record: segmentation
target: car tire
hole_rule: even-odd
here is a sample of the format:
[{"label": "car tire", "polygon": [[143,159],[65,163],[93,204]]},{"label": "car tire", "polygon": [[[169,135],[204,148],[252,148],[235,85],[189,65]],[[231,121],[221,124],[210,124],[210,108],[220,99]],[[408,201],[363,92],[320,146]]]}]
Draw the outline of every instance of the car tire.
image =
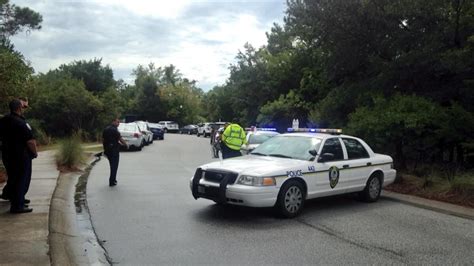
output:
[{"label": "car tire", "polygon": [[141,151],[143,147],[144,146],[140,146],[136,148],[137,151]]},{"label": "car tire", "polygon": [[359,192],[359,197],[362,201],[367,202],[375,202],[379,199],[381,192],[382,188],[382,184],[381,179],[378,175],[374,174],[369,178],[363,191]]},{"label": "car tire", "polygon": [[197,137],[200,137],[199,131],[197,134],[196,132]]},{"label": "car tire", "polygon": [[304,205],[305,199],[305,194],[303,186],[300,181],[294,180],[289,180],[280,189],[275,207],[279,214],[286,218],[292,218],[297,216],[301,211]]}]

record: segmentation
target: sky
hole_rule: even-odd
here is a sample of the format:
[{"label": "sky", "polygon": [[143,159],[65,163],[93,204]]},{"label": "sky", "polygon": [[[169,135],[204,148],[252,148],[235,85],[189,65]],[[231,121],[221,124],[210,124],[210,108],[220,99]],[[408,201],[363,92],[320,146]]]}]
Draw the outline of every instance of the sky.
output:
[{"label": "sky", "polygon": [[16,49],[21,52],[31,64],[37,73],[43,73],[74,61],[101,58],[104,66],[108,65],[113,69],[115,80],[122,79],[133,85],[134,78],[130,73],[139,65],[147,65],[152,62],[157,66],[175,65],[184,77],[197,82],[197,86],[207,91],[218,85],[223,85],[229,76],[229,65],[235,62],[235,57],[247,42],[256,48],[267,44],[266,32],[270,32],[273,23],[283,24],[286,7],[286,0],[121,0],[34,0],[10,0],[10,3],[22,7],[29,7],[43,16],[42,29],[20,33],[11,38]]}]

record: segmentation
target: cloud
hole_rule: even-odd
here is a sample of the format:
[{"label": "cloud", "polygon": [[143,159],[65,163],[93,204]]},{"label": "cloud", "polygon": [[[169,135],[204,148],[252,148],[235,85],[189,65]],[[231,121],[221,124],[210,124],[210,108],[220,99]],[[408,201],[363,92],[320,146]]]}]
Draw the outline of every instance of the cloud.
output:
[{"label": "cloud", "polygon": [[38,72],[45,72],[76,60],[89,60],[95,58],[103,58],[102,62],[109,65],[114,71],[114,77],[132,83],[134,78],[129,75],[139,64],[144,65],[153,62],[158,66],[174,64],[186,78],[196,80],[205,91],[225,82],[229,74],[228,66],[235,61],[235,57],[247,42],[258,48],[266,43],[265,32],[269,32],[274,22],[281,23],[284,14],[285,4],[284,0],[274,0],[246,1],[241,0],[225,1],[184,0],[178,1],[138,1],[116,0],[94,1],[35,1],[17,0],[12,2],[19,6],[27,6],[43,15],[42,29],[28,34],[20,33],[12,39],[17,49],[24,54]]}]

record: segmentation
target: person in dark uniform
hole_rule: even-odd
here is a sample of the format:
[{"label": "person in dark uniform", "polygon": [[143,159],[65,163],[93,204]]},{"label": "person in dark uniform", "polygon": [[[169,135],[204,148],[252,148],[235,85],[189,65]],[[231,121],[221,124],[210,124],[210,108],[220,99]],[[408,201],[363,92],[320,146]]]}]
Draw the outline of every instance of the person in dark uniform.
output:
[{"label": "person in dark uniform", "polygon": [[[26,160],[25,169],[26,180],[25,181],[25,204],[29,204],[30,200],[26,198],[26,195],[29,189],[31,181],[32,173],[32,160],[37,157],[35,157],[28,149],[28,159]],[[25,97],[20,97],[19,99],[22,105],[22,108],[24,112],[29,106],[28,99]],[[35,137],[33,131],[31,127],[28,123],[26,123],[28,128],[33,136],[34,139]]]},{"label": "person in dark uniform", "polygon": [[9,191],[7,196],[11,202],[10,213],[25,213],[30,212],[33,210],[25,206],[25,196],[27,173],[27,161],[30,160],[30,156],[37,158],[36,142],[32,135],[31,131],[22,115],[23,111],[21,100],[15,99],[10,102],[9,107],[11,113],[3,118],[1,122],[1,136],[3,140],[2,159],[7,172],[8,178]]},{"label": "person in dark uniform", "polygon": [[[32,160],[34,159],[34,155],[28,150],[28,158],[25,163],[25,173],[26,177],[25,184],[25,197],[24,201],[25,205],[30,203],[30,200],[26,198],[26,195],[29,189],[30,183],[31,183],[32,169]],[[8,180],[7,181],[7,182],[3,189],[2,193],[0,196],[0,198],[7,200],[11,199],[10,193],[11,195],[10,186]],[[21,97],[17,99],[19,99],[21,103],[23,111],[29,107],[28,100],[26,97]],[[32,132],[32,129],[28,123],[27,124],[28,129]]]},{"label": "person in dark uniform", "polygon": [[121,136],[117,128],[118,128],[120,122],[118,118],[115,118],[112,122],[112,124],[105,128],[103,132],[103,143],[104,153],[109,161],[110,169],[109,186],[114,186],[118,184],[116,178],[118,167],[119,161],[119,157],[120,143],[128,148],[128,146]]}]

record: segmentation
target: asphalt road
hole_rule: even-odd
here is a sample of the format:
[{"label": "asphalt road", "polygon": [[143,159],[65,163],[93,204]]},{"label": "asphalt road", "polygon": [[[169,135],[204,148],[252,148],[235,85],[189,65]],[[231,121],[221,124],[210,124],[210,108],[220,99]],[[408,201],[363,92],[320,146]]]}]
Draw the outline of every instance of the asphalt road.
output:
[{"label": "asphalt road", "polygon": [[194,200],[189,189],[189,180],[198,166],[212,160],[208,138],[184,135],[167,134],[164,141],[156,141],[139,152],[121,152],[117,187],[108,187],[109,168],[107,159],[103,158],[92,168],[87,187],[87,198],[94,228],[113,262],[126,265],[149,264],[170,265],[297,265],[386,264],[474,265],[474,221],[419,208],[383,199],[371,204],[360,202],[351,196],[347,196],[318,199],[307,202],[302,214],[295,219],[282,219],[275,216],[271,209],[257,209],[217,205],[213,202],[205,199]]}]

